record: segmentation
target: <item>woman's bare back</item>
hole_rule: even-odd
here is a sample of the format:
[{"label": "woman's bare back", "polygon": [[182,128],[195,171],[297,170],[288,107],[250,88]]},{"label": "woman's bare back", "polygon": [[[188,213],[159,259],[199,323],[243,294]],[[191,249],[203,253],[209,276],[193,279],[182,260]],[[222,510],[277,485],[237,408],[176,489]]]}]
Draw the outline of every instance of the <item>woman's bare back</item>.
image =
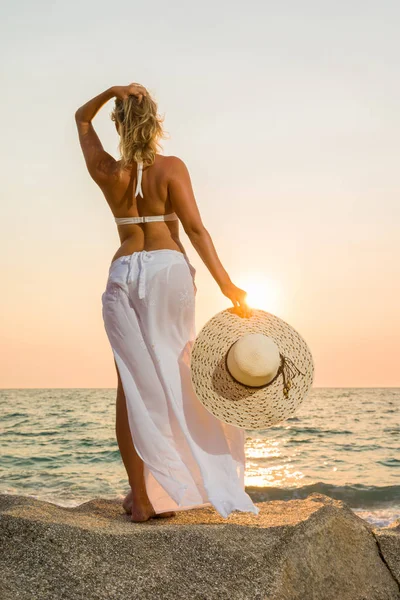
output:
[{"label": "woman's bare back", "polygon": [[[156,154],[154,165],[143,168],[142,184],[143,196],[139,195],[135,198],[135,192],[137,181],[137,163],[133,163],[130,169],[121,169],[120,161],[116,162],[115,166],[102,190],[114,217],[131,217],[169,214],[174,211],[170,195],[169,183],[175,157]],[[185,251],[179,239],[179,220],[117,225],[121,245],[113,256],[112,261],[123,255],[128,255],[136,251],[164,249],[173,249],[181,252]]]}]

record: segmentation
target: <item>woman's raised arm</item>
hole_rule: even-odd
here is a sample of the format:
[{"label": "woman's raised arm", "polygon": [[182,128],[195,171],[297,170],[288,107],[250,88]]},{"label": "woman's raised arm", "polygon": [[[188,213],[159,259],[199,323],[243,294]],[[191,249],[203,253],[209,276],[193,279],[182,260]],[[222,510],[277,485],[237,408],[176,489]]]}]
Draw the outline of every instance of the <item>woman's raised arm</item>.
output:
[{"label": "woman's raised arm", "polygon": [[110,87],[81,106],[75,113],[75,121],[77,126],[80,144],[89,173],[93,180],[101,187],[108,181],[111,171],[115,165],[116,161],[110,154],[105,151],[99,138],[92,124],[92,120],[103,105],[115,96],[114,88]]},{"label": "woman's raised arm", "polygon": [[99,138],[93,126],[92,121],[102,106],[114,97],[124,100],[130,95],[134,95],[138,97],[140,102],[142,96],[146,94],[146,89],[139,84],[133,83],[127,86],[113,86],[94,97],[76,110],[75,117],[81,147],[89,173],[96,183],[101,187],[109,181],[110,174],[115,166],[116,161],[110,154],[105,151]]}]

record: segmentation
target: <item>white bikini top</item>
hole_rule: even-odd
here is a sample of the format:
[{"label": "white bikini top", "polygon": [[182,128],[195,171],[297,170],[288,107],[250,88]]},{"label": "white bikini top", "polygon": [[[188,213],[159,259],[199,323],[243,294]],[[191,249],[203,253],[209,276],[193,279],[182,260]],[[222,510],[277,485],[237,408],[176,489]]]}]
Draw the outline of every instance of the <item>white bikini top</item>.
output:
[{"label": "white bikini top", "polygon": [[[115,217],[115,221],[118,225],[133,224],[149,222],[166,221],[170,221],[177,220],[178,216],[174,213],[168,213],[170,214],[162,215],[143,216],[135,217],[120,217],[122,218]],[[142,186],[143,162],[137,162],[137,184],[135,192],[135,199],[139,192],[142,199],[143,197]]]}]

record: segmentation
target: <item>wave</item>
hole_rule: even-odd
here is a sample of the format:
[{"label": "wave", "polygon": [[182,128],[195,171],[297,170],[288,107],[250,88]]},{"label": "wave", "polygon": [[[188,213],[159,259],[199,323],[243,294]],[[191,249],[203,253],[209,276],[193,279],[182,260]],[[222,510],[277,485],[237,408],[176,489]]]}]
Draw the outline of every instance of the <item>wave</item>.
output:
[{"label": "wave", "polygon": [[278,433],[281,432],[284,434],[295,435],[312,434],[316,436],[316,437],[332,435],[354,435],[354,431],[346,429],[330,429],[318,427],[306,426],[286,426],[274,426],[267,430],[258,430],[246,429],[246,433],[252,437],[258,437],[261,435],[268,436],[271,430]]},{"label": "wave", "polygon": [[400,485],[384,486],[368,486],[360,484],[338,486],[321,482],[295,488],[287,488],[246,486],[246,491],[256,503],[257,502],[276,500],[284,500],[303,499],[315,492],[323,494],[335,499],[344,501],[348,505],[353,508],[367,508],[377,506],[381,507],[385,505],[400,505]]}]

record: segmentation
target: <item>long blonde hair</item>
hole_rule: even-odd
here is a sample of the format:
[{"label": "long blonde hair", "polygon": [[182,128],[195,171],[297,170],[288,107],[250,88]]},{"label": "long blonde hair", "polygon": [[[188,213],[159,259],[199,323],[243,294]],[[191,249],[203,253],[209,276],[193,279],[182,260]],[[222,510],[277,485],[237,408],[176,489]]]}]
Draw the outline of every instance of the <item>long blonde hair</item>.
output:
[{"label": "long blonde hair", "polygon": [[130,167],[133,161],[137,162],[142,161],[144,165],[151,165],[154,163],[157,150],[162,147],[158,139],[165,138],[166,136],[162,125],[164,118],[159,115],[157,104],[147,91],[147,93],[140,102],[136,96],[132,95],[123,100],[116,98],[114,107],[110,117],[114,122],[118,122],[118,127],[120,138],[119,145],[119,149],[121,157],[121,168]]}]

